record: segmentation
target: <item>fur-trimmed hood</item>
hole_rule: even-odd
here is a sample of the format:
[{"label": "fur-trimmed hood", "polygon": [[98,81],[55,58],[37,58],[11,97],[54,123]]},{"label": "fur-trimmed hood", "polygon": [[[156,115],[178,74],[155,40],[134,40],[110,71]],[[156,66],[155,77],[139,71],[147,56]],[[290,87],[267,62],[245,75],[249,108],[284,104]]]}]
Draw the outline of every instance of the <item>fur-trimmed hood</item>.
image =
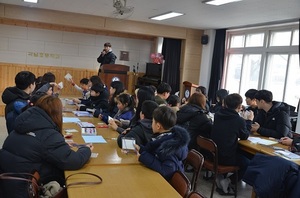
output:
[{"label": "fur-trimmed hood", "polygon": [[179,154],[181,154],[177,152],[180,151],[182,147],[187,146],[190,140],[190,138],[188,132],[183,128],[178,126],[174,126],[170,131],[169,133],[165,133],[158,136],[154,139],[160,139],[163,141],[162,142],[158,148],[162,155],[172,155],[176,153]]}]

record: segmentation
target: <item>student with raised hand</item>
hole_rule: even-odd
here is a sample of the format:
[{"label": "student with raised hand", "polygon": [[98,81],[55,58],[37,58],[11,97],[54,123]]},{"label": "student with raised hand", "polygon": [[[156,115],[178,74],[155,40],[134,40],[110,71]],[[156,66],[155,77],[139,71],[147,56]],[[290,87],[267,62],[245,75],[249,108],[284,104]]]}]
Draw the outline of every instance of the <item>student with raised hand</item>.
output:
[{"label": "student with raised hand", "polygon": [[251,130],[252,132],[256,132],[263,136],[276,138],[279,139],[282,137],[292,137],[291,130],[291,124],[289,116],[289,105],[283,102],[273,101],[273,95],[271,91],[265,90],[259,90],[254,96],[256,100],[257,104],[259,110],[257,116],[254,118]]},{"label": "student with raised hand", "polygon": [[210,138],[211,134],[212,122],[208,115],[208,111],[206,109],[206,98],[203,94],[195,92],[188,100],[188,103],[180,108],[180,109],[177,113],[177,124],[180,126],[184,127],[188,131],[191,138],[190,142],[189,143],[189,149],[198,149],[197,140],[197,136],[200,135],[204,137]]},{"label": "student with raised hand", "polygon": [[155,100],[158,104],[159,105],[167,105],[167,103],[166,99],[169,97],[172,90],[169,84],[165,83],[166,82],[162,82],[158,85],[157,90],[157,95],[155,96]]},{"label": "student with raised hand", "polygon": [[2,100],[6,105],[5,109],[5,113],[6,125],[8,133],[10,133],[14,128],[14,122],[17,116],[21,113],[23,108],[28,105],[31,93],[33,92],[36,86],[35,85],[35,75],[32,73],[28,71],[20,71],[15,77],[15,85],[17,85],[13,87],[9,87],[5,89],[2,95]]},{"label": "student with raised hand", "polygon": [[185,129],[181,127],[175,126],[176,122],[176,114],[170,107],[164,106],[160,106],[154,110],[153,115],[152,129],[154,134],[152,141],[148,142],[145,146],[134,145],[138,153],[138,160],[149,168],[158,172],[168,181],[170,180],[173,175],[176,171],[184,171],[183,164],[183,160],[187,157],[188,151],[188,147],[189,137],[188,133]]},{"label": "student with raised hand", "polygon": [[118,137],[117,142],[119,147],[122,148],[122,138],[133,138],[136,140],[136,144],[139,145],[144,145],[151,140],[153,134],[152,127],[152,116],[153,112],[158,106],[159,105],[155,102],[150,100],[147,100],[143,102],[140,114],[140,119],[130,130],[120,134]]},{"label": "student with raised hand", "polygon": [[[0,152],[0,168],[2,172],[31,173],[36,170],[40,175],[40,182],[45,184],[51,181],[57,181],[61,186],[65,184],[64,173],[65,170],[74,170],[82,168],[89,160],[93,146],[89,145],[79,147],[77,151],[72,150],[65,140],[62,134],[62,104],[59,98],[47,95],[39,99],[34,107],[28,109],[17,117],[15,124],[15,128],[6,139]],[[2,189],[5,195],[8,195],[3,197],[24,197],[28,188],[28,184],[24,182],[20,183],[19,182],[13,183],[9,182],[9,185],[4,189]],[[1,181],[1,186],[5,185],[5,181]]]},{"label": "student with raised hand", "polygon": [[[82,93],[82,97],[81,99],[83,100],[87,100],[90,96],[90,92],[89,88],[90,88],[88,84],[89,80],[90,79],[84,78],[83,78],[80,80],[80,84],[78,85],[72,80],[74,79],[70,79],[71,85],[77,90]],[[77,101],[78,104],[81,101]]]},{"label": "student with raised hand", "polygon": [[[224,107],[214,114],[214,121],[212,129],[211,138],[216,144],[218,148],[218,163],[221,165],[235,166],[239,166],[240,168],[238,172],[238,180],[240,180],[243,176],[247,167],[249,160],[240,153],[238,149],[238,139],[244,140],[248,138],[250,133],[251,124],[251,120],[244,120],[239,114],[242,107],[242,103],[243,99],[239,94],[231,94],[226,96],[224,100]],[[231,175],[230,177],[219,175],[217,177],[217,191],[222,195],[233,195],[234,193],[230,187],[230,183],[234,183],[235,175]]]}]

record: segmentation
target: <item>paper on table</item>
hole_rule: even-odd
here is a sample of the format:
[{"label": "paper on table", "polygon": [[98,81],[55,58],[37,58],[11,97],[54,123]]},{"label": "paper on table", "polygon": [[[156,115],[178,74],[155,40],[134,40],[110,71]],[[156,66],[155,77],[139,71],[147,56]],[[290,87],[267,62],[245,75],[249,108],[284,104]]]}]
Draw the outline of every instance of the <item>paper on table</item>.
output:
[{"label": "paper on table", "polygon": [[86,143],[107,143],[104,138],[100,135],[101,136],[82,136],[82,137]]},{"label": "paper on table", "polygon": [[258,137],[249,137],[248,140],[251,141],[251,142],[256,144],[256,143],[264,145],[268,145],[266,146],[271,145],[279,143],[278,142],[270,140],[263,139]]},{"label": "paper on table", "polygon": [[287,150],[281,151],[283,150],[276,150],[274,153],[278,154],[290,159],[300,159],[300,156]]},{"label": "paper on table", "polygon": [[74,117],[63,117],[63,123],[76,123],[81,121],[77,118],[75,117]]},{"label": "paper on table", "polygon": [[68,133],[78,132],[78,130],[74,129],[65,129],[65,132]]}]

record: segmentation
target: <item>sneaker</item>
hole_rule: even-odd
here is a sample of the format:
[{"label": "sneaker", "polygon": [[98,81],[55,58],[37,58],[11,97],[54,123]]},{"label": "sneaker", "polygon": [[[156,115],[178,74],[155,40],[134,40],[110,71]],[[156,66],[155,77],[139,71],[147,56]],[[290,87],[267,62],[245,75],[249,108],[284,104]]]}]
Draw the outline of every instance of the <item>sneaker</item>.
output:
[{"label": "sneaker", "polygon": [[224,193],[228,193],[228,189],[229,185],[231,182],[229,178],[224,178],[226,179],[222,179],[220,182],[221,188],[222,189]]},{"label": "sneaker", "polygon": [[217,174],[216,181],[217,188],[222,189],[222,187],[220,183],[220,181],[224,179],[224,176],[221,174],[219,174],[218,176]]}]

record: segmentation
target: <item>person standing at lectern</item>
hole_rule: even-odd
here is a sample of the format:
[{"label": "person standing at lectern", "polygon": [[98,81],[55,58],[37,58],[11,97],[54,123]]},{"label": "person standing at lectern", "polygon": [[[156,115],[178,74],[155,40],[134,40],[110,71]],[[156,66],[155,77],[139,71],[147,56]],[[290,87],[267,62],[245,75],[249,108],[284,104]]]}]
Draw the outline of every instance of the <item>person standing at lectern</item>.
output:
[{"label": "person standing at lectern", "polygon": [[104,44],[104,48],[100,55],[97,59],[97,60],[100,64],[100,69],[99,67],[98,76],[99,74],[100,73],[102,69],[102,65],[107,64],[115,64],[115,60],[117,59],[116,55],[112,52],[111,44],[108,42]]}]

